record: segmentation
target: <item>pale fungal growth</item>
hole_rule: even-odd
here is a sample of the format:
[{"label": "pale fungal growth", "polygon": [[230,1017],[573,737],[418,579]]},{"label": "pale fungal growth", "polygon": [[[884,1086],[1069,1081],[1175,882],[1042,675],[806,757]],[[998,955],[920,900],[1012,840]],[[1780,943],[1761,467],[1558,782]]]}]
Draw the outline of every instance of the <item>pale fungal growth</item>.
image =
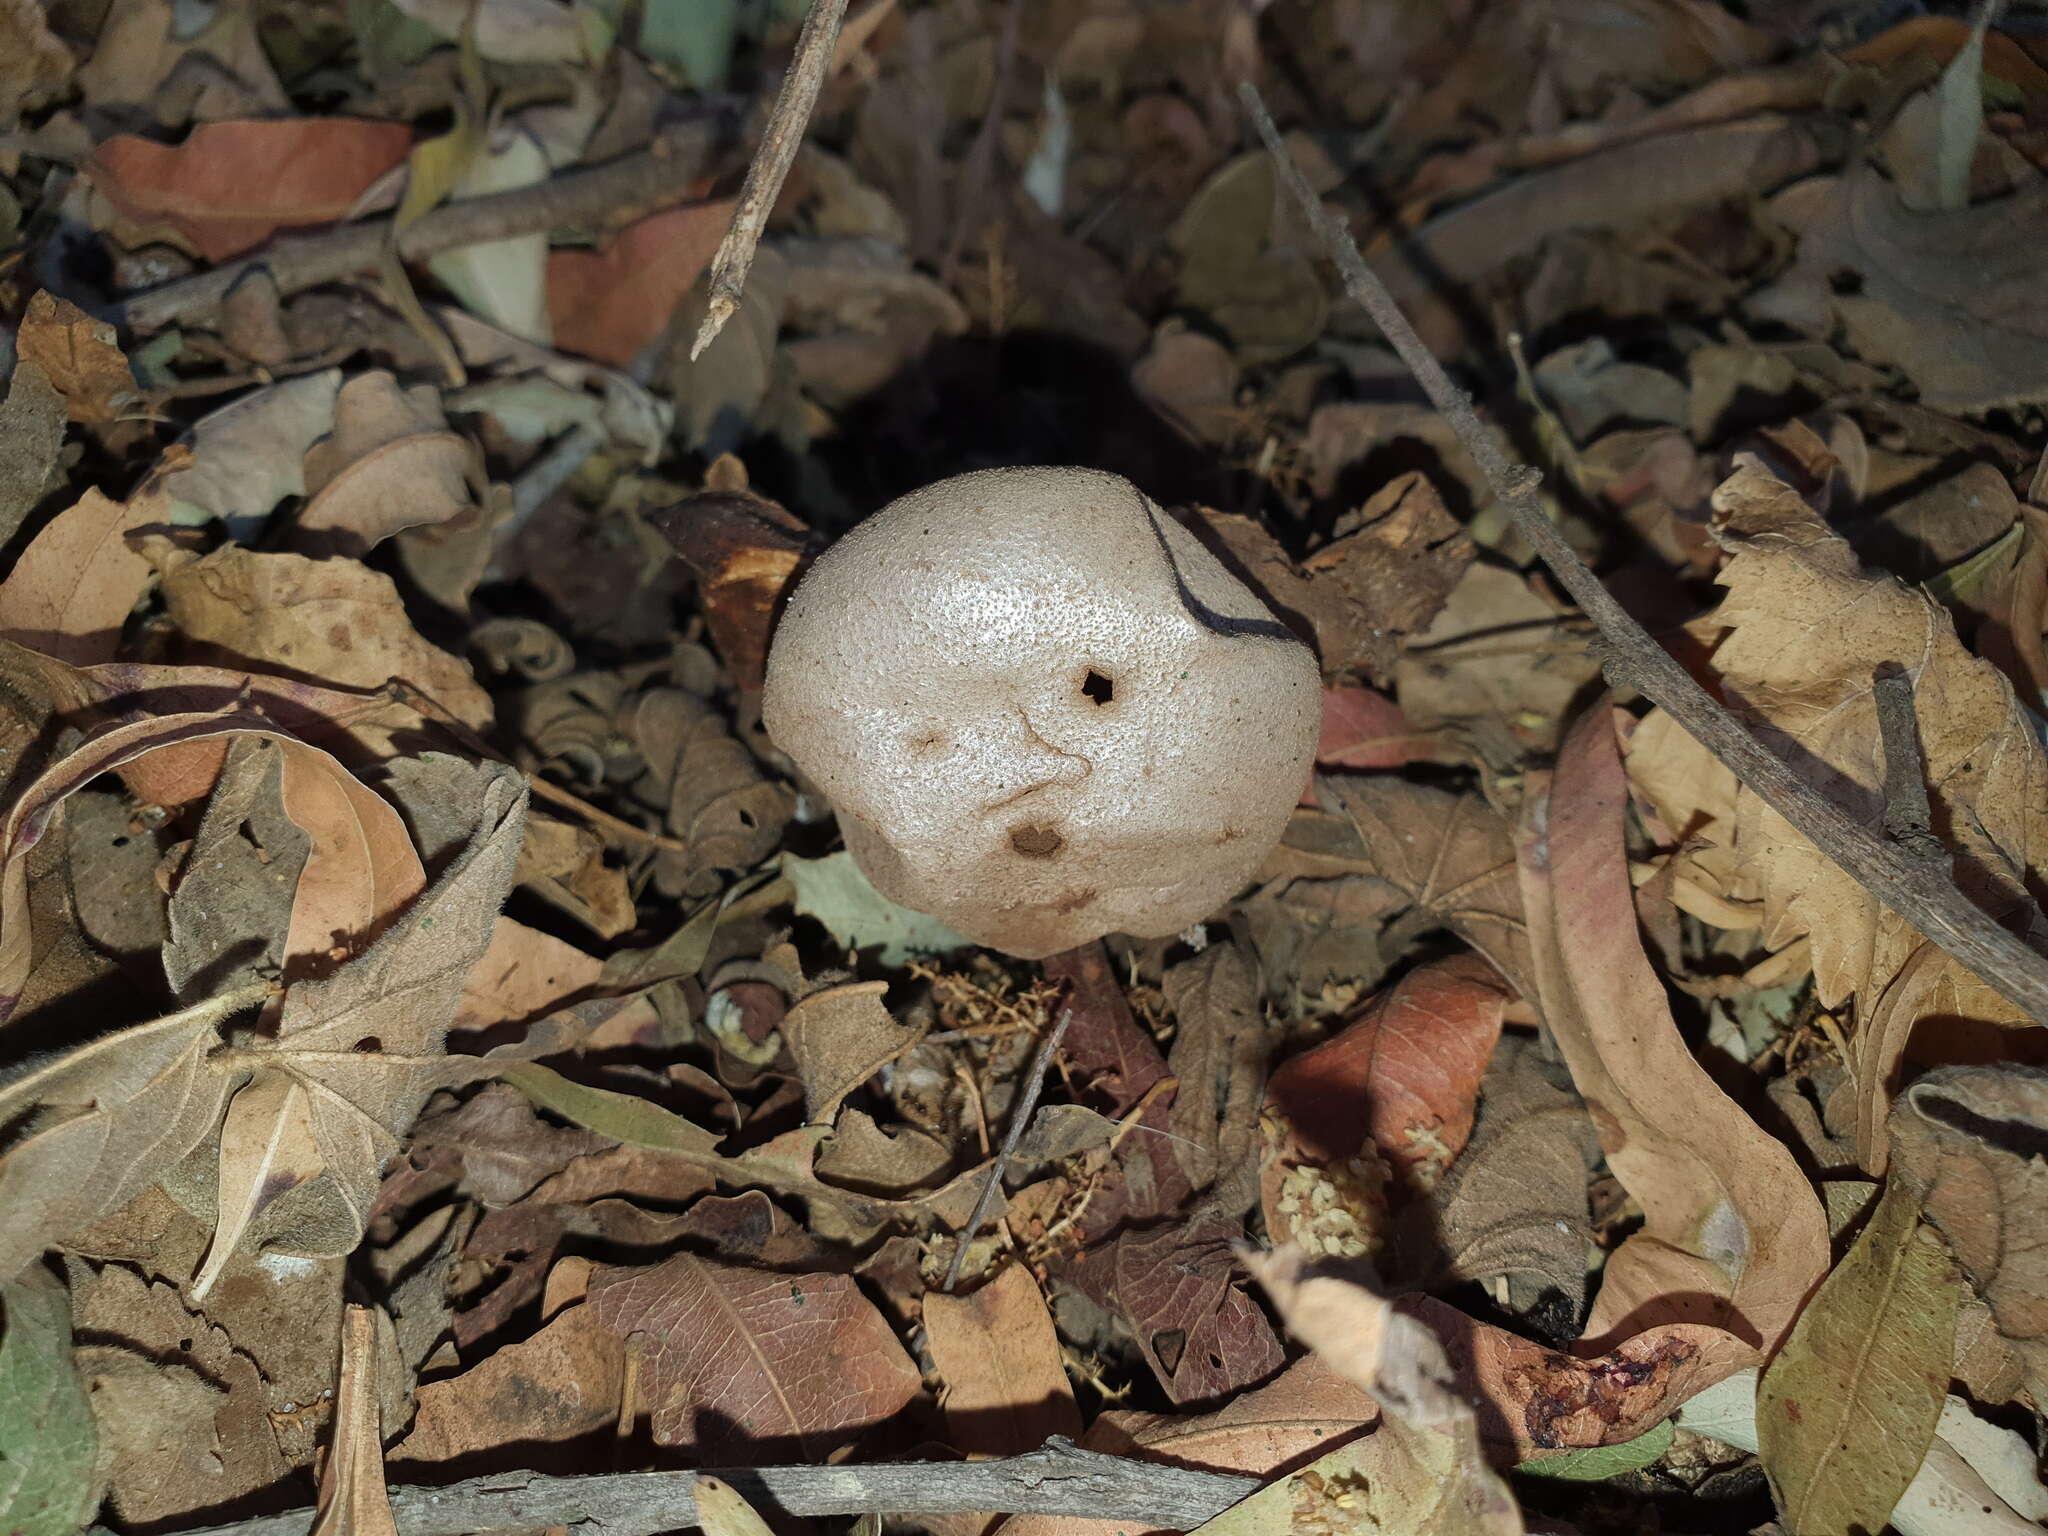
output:
[{"label": "pale fungal growth", "polygon": [[1147,938],[1177,934],[1210,915],[1247,882],[1277,840],[1307,780],[1321,709],[1315,657],[1187,531],[1120,476],[1070,467],[973,472],[929,486],[891,503],[819,557],[792,594],[769,651],[762,708],[768,734],[833,801],[848,848],[873,885],[899,904],[936,916],[975,942],[1036,959],[1118,930]]}]

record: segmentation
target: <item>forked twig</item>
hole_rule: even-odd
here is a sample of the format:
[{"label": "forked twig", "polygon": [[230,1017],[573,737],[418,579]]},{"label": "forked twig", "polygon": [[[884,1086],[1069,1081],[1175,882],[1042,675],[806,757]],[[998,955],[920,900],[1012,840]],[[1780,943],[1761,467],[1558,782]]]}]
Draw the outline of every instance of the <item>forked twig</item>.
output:
[{"label": "forked twig", "polygon": [[1479,467],[1490,489],[1601,635],[1608,679],[1634,688],[1665,710],[1744,784],[1840,867],[1952,957],[2041,1024],[2048,1024],[2048,961],[1970,902],[1940,870],[1923,867],[1899,844],[1874,835],[1801,779],[1691,676],[1612,596],[1545,515],[1535,493],[1540,477],[1532,468],[1510,462],[1482,426],[1468,398],[1451,383],[1345,230],[1323,206],[1288,155],[1256,89],[1247,82],[1239,86],[1240,99],[1306,217],[1330,252],[1349,295],[1365,308]]},{"label": "forked twig", "polygon": [[835,45],[848,0],[815,0],[804,19],[793,59],[758,148],[750,164],[732,220],[711,265],[707,309],[689,354],[694,362],[737,310],[763,230],[789,171],[833,59]]},{"label": "forked twig", "polygon": [[1063,1004],[1053,1024],[1037,1046],[1013,1109],[1002,1147],[989,1170],[987,1181],[966,1226],[958,1233],[957,1244],[941,1289],[951,1293],[962,1272],[969,1247],[989,1215],[1010,1160],[1020,1142],[1043,1089],[1045,1074],[1072,1017],[1071,1003]]}]

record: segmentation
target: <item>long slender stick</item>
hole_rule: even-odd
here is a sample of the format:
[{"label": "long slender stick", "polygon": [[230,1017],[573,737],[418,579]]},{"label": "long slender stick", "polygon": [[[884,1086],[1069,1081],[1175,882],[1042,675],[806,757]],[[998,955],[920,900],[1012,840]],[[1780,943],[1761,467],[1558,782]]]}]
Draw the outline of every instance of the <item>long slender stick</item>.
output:
[{"label": "long slender stick", "polygon": [[[1257,1491],[1259,1479],[1131,1460],[1083,1450],[1056,1436],[1037,1451],[993,1461],[778,1467],[716,1471],[750,1502],[793,1516],[847,1515],[877,1510],[926,1514],[1006,1512],[1103,1517],[1128,1523],[1132,1529],[1189,1530]],[[697,1526],[693,1470],[569,1476],[510,1471],[441,1486],[392,1486],[391,1507],[400,1536],[467,1536],[478,1531],[531,1531],[566,1526],[586,1536],[643,1536]],[[304,1508],[191,1532],[188,1536],[308,1536],[316,1511]],[[85,1536],[114,1536],[96,1527]]]},{"label": "long slender stick", "polygon": [[732,220],[711,265],[707,309],[689,356],[694,362],[737,310],[765,224],[776,202],[833,59],[834,47],[847,7],[847,0],[814,0],[801,27],[793,59],[748,172]]},{"label": "long slender stick", "polygon": [[1527,466],[1511,463],[1483,428],[1468,398],[1452,385],[1346,231],[1323,206],[1288,155],[1256,89],[1246,82],[1239,87],[1241,101],[1312,226],[1331,252],[1349,294],[1366,309],[1479,467],[1491,490],[1604,639],[1603,665],[1610,680],[1633,687],[1657,704],[1817,848],[1932,941],[2039,1023],[2048,1025],[2048,961],[1976,907],[1940,872],[1918,867],[1898,845],[1874,835],[1801,779],[1716,700],[1612,597],[1545,514],[1534,492],[1541,476]]}]

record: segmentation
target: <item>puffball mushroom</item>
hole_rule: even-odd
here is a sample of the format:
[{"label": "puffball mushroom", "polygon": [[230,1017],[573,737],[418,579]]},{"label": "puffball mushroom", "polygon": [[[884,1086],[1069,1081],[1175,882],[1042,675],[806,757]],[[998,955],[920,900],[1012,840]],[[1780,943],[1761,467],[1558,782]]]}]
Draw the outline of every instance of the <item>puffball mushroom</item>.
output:
[{"label": "puffball mushroom", "polygon": [[869,518],[816,559],[789,599],[768,654],[761,715],[770,737],[833,801],[847,847],[874,887],[897,903],[937,917],[976,943],[1035,959],[1119,931],[1150,938],[1175,934],[1208,916],[1246,883],[1280,836],[1312,762],[1320,718],[1320,673],[1313,654],[1193,536],[1121,476],[1079,468],[1041,467],[972,472],[913,491]]}]

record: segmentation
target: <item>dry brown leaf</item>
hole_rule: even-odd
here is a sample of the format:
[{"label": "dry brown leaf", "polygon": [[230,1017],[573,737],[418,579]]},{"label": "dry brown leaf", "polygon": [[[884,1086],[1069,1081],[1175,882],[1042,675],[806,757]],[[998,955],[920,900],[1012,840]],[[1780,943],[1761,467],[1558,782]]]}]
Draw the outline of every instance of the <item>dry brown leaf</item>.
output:
[{"label": "dry brown leaf", "polygon": [[[2048,934],[2027,886],[2040,848],[2048,847],[2048,755],[2002,673],[1963,647],[1945,608],[1889,577],[1864,572],[1848,548],[1791,489],[1745,456],[1715,495],[1717,534],[1734,555],[1718,579],[1728,594],[1709,620],[1723,635],[1712,659],[1723,692],[1845,812],[1875,828],[1881,826],[1884,773],[1872,679],[1880,665],[1902,665],[1911,678],[1934,831],[1953,852],[1953,879],[1992,916],[2024,915],[2032,935]],[[1705,750],[1652,715],[1632,756],[1631,775],[1668,835],[1688,842],[1675,861],[1677,877],[1730,904],[1687,903],[1712,922],[1739,923],[1761,905],[1761,939],[1775,951],[1805,936],[1822,1005],[1858,1000],[1853,1064],[1858,1154],[1867,1169],[1882,1168],[1884,1119],[1893,1075],[1915,1023],[1932,1015],[2015,1024],[2028,1022],[1990,988],[1938,950],[1748,791],[1702,761]]]},{"label": "dry brown leaf", "polygon": [[550,1443],[571,1440],[617,1421],[623,1406],[626,1352],[617,1334],[600,1323],[590,1301],[566,1307],[531,1337],[503,1346],[459,1374],[425,1384],[419,1389],[417,1413],[410,1431],[389,1453],[393,1463],[433,1463],[502,1450],[523,1442]]},{"label": "dry brown leaf", "polygon": [[1167,1143],[1192,1190],[1207,1192],[1207,1204],[1226,1215],[1241,1215],[1255,1203],[1259,1105],[1271,1039],[1259,1004],[1253,967],[1236,943],[1221,943],[1167,969],[1164,992],[1177,1025],[1168,1066],[1177,1084],[1167,1122],[1172,1139]]},{"label": "dry brown leaf", "polygon": [[481,1029],[500,1023],[529,1019],[555,1010],[579,995],[596,989],[604,979],[604,963],[554,936],[502,916],[495,925],[489,948],[465,983],[462,1005],[454,1027],[459,1030]]},{"label": "dry brown leaf", "polygon": [[1312,632],[1326,677],[1362,674],[1378,684],[1389,680],[1406,641],[1427,631],[1474,558],[1476,549],[1425,476],[1411,471],[1382,486],[1365,504],[1337,521],[1334,538],[1296,566],[1257,522],[1237,515],[1206,512],[1208,526],[1282,615],[1292,615]]},{"label": "dry brown leaf", "polygon": [[1324,812],[1297,812],[1262,873],[1315,879],[1360,875],[1367,883],[1356,906],[1362,912],[1404,913],[1397,921],[1411,932],[1446,926],[1481,954],[1522,997],[1534,994],[1529,944],[1516,875],[1513,836],[1506,819],[1476,795],[1461,796],[1387,775],[1318,775],[1315,787]]},{"label": "dry brown leaf", "polygon": [[1285,1357],[1266,1315],[1241,1288],[1231,1244],[1239,1233],[1238,1224],[1204,1212],[1184,1225],[1171,1223],[1144,1230],[1125,1230],[1089,1251],[1068,1273],[1067,1280],[1125,1321],[1152,1371],[1175,1404],[1207,1402],[1255,1385],[1277,1372]]},{"label": "dry brown leaf", "polygon": [[730,224],[734,202],[725,200],[674,208],[646,216],[618,231],[604,246],[594,250],[558,249],[549,254],[547,275],[549,308],[554,336],[559,346],[628,369],[644,346],[663,331],[675,309],[710,262]]},{"label": "dry brown leaf", "polygon": [[101,430],[139,413],[143,405],[141,393],[111,324],[88,314],[71,301],[38,291],[30,300],[17,332],[17,347],[20,358],[35,363],[66,402],[70,420]]},{"label": "dry brown leaf", "polygon": [[778,1444],[807,1460],[819,1460],[858,1437],[860,1431],[902,1411],[919,1392],[921,1376],[882,1317],[846,1275],[780,1274],[745,1269],[684,1254],[644,1269],[601,1268],[591,1279],[588,1308],[638,1356],[655,1442],[667,1446],[690,1446],[709,1456],[749,1447],[757,1455]]},{"label": "dry brown leaf", "polygon": [[[18,359],[0,410],[0,538],[9,542],[57,479],[65,436],[67,415],[65,403],[39,365]],[[16,0],[34,6],[35,0]]]},{"label": "dry brown leaf", "polygon": [[237,535],[266,518],[283,498],[306,493],[303,462],[307,449],[331,428],[343,373],[338,367],[280,381],[239,396],[194,423],[188,439],[158,463],[153,484],[180,515],[222,518]]},{"label": "dry brown leaf", "polygon": [[829,987],[798,1000],[787,1013],[781,1026],[804,1088],[807,1119],[811,1125],[830,1125],[846,1097],[881,1069],[914,1047],[925,1030],[896,1023],[881,1001],[889,986],[884,980]]},{"label": "dry brown leaf", "polygon": [[[272,1033],[221,1040],[220,1025],[263,998],[261,986],[221,996],[165,1019],[108,1034],[7,1085],[0,1100],[11,1120],[35,1107],[71,1112],[11,1145],[0,1162],[0,1185],[12,1216],[0,1245],[0,1269],[13,1274],[50,1244],[95,1222],[162,1178],[173,1177],[186,1204],[219,1209],[214,1245],[193,1292],[203,1296],[240,1244],[267,1240],[318,1255],[352,1250],[375,1192],[377,1172],[433,1086],[476,1076],[476,1065],[439,1054],[468,970],[483,953],[516,856],[525,787],[517,775],[482,769],[468,799],[481,820],[449,872],[370,948],[331,975],[290,987]],[[121,760],[172,741],[240,732],[275,734],[242,716],[199,716],[145,722],[111,732],[59,764],[20,801],[10,819],[0,966],[19,966],[29,950],[25,923],[19,922],[25,829],[37,831],[71,788]]]},{"label": "dry brown leaf", "polygon": [[43,527],[0,585],[0,635],[73,665],[84,666],[112,660],[119,645],[123,624],[147,591],[152,575],[149,563],[127,545],[126,535],[153,520],[151,506],[140,498],[126,503],[114,502],[95,489]]},{"label": "dry brown leaf", "polygon": [[1811,180],[1791,187],[1772,203],[1772,212],[1798,236],[1797,260],[1781,282],[1754,301],[1761,313],[1823,335],[1838,322],[1862,356],[1898,366],[1918,388],[1921,402],[1938,411],[1972,412],[2048,399],[2042,314],[2048,287],[2036,255],[2048,223],[2048,190],[2032,185],[2003,198],[1952,211],[1917,213],[1907,210],[1892,186],[1867,168],[1853,176]]},{"label": "dry brown leaf", "polygon": [[410,1155],[417,1165],[445,1161],[454,1165],[461,1188],[489,1207],[509,1206],[576,1160],[612,1145],[609,1139],[581,1128],[550,1125],[539,1118],[526,1096],[505,1083],[490,1084],[456,1108],[425,1117],[414,1126],[409,1137]]},{"label": "dry brown leaf", "polygon": [[359,558],[385,539],[409,529],[448,523],[474,508],[481,468],[472,444],[448,428],[437,391],[425,384],[402,390],[391,373],[380,369],[357,375],[342,385],[334,402],[331,432],[306,449],[302,476],[308,502],[298,515],[296,547],[309,555]]},{"label": "dry brown leaf", "polygon": [[106,10],[93,49],[78,71],[78,82],[85,100],[101,111],[143,111],[167,128],[182,127],[187,121],[288,114],[293,108],[265,52],[251,0],[223,0],[197,28],[161,0],[115,0]]},{"label": "dry brown leaf", "polygon": [[2007,1066],[1943,1067],[1919,1079],[1900,1095],[1889,1121],[1894,1173],[1917,1193],[1924,1215],[1947,1239],[1964,1274],[1990,1310],[1996,1329],[2024,1365],[2027,1389],[2040,1401],[2048,1390],[2048,1246],[2041,1229],[2048,1169],[2037,1153],[2048,1118],[2048,1078],[2035,1069]]},{"label": "dry brown leaf", "polygon": [[353,118],[299,118],[203,123],[176,147],[131,135],[118,135],[99,145],[85,169],[93,184],[124,217],[180,242],[211,262],[223,261],[261,244],[277,229],[331,223],[348,215],[371,184],[406,158],[413,134],[408,124]]},{"label": "dry brown leaf", "polygon": [[1654,1324],[1704,1323],[1727,1332],[1696,1368],[1726,1374],[1767,1358],[1830,1263],[1828,1231],[1821,1204],[1787,1148],[1760,1129],[1699,1065],[1671,1017],[1659,979],[1642,949],[1623,841],[1626,789],[1608,707],[1603,700],[1574,725],[1547,789],[1532,793],[1525,809],[1521,872],[1543,1015],[1594,1120],[1614,1174],[1644,1208],[1645,1226],[1610,1256],[1583,1345],[1590,1353],[1646,1338]]},{"label": "dry brown leaf", "polygon": [[1043,1295],[1027,1266],[1017,1262],[1004,1268],[992,1281],[966,1297],[934,1292],[925,1295],[922,1311],[928,1344],[944,1390],[941,1400],[954,1449],[968,1454],[1011,1455],[1034,1450],[1053,1434],[1077,1438],[1082,1425],[1061,1360],[1060,1345]]},{"label": "dry brown leaf", "polygon": [[[1443,743],[1410,727],[1400,708],[1384,695],[1362,686],[1326,688],[1316,759],[1317,767],[1342,770],[1364,770],[1400,767],[1410,763],[1447,761],[1451,755]],[[1304,794],[1304,802],[1312,804],[1312,787]]]},{"label": "dry brown leaf", "polygon": [[764,776],[752,753],[732,732],[729,716],[695,695],[674,687],[644,692],[631,710],[629,733],[645,757],[656,794],[665,789],[668,828],[688,846],[689,885],[702,885],[709,871],[750,869],[775,849],[791,810],[790,796],[782,786]]},{"label": "dry brown leaf", "polygon": [[489,727],[492,703],[463,661],[421,639],[409,621],[392,579],[349,560],[314,560],[288,553],[259,553],[232,545],[169,571],[162,586],[172,623],[199,653],[224,664],[239,663],[344,687],[379,689],[395,678],[411,685],[474,730]]}]

